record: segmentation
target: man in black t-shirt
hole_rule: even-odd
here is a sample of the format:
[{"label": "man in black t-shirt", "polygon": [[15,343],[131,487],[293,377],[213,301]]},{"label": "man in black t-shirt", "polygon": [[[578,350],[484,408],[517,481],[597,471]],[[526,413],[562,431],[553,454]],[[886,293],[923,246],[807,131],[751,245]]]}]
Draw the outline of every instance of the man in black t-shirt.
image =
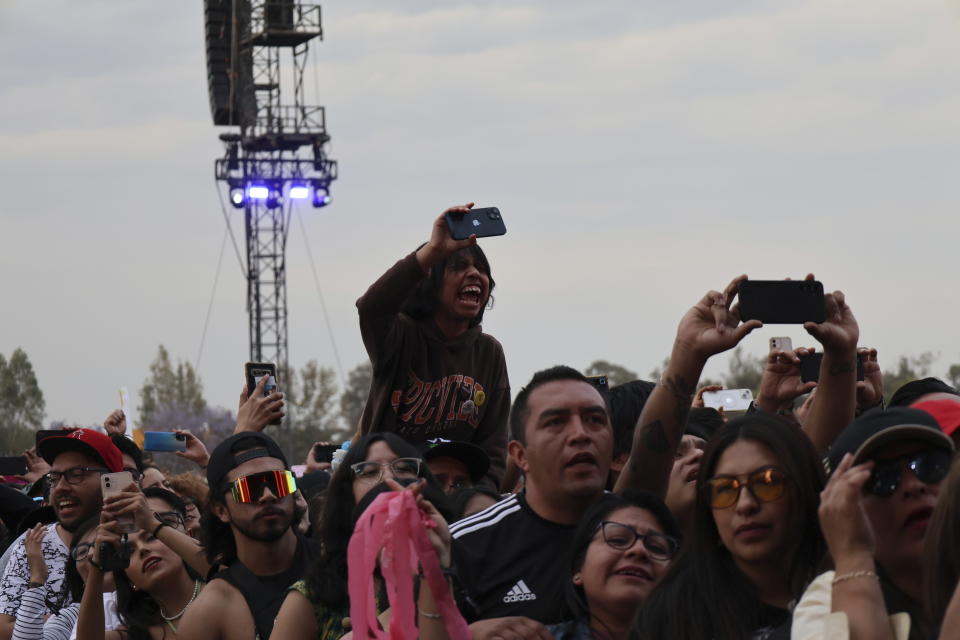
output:
[{"label": "man in black t-shirt", "polygon": [[526,478],[525,490],[451,526],[454,564],[466,594],[465,614],[475,622],[470,626],[475,638],[491,637],[508,628],[521,637],[550,637],[542,625],[562,620],[564,584],[571,578],[564,562],[578,518],[603,493],[612,456],[613,436],[606,399],[581,373],[569,367],[558,366],[537,373],[516,398],[510,415],[511,437],[507,452]]}]

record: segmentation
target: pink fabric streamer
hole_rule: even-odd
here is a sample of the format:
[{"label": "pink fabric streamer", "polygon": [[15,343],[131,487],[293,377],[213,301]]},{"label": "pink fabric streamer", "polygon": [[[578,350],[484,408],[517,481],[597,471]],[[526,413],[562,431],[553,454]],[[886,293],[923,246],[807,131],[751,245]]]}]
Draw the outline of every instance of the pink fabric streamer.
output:
[{"label": "pink fabric streamer", "polygon": [[[380,494],[359,518],[348,546],[348,583],[352,631],[355,640],[413,640],[418,638],[416,604],[414,599],[413,576],[418,570],[418,561],[436,602],[450,640],[470,640],[470,633],[466,622],[455,605],[447,583],[442,573],[437,555],[430,542],[427,531],[437,525],[418,509],[414,495],[409,491],[397,491]],[[379,560],[391,609],[389,635],[380,629],[377,616],[373,574]]]}]

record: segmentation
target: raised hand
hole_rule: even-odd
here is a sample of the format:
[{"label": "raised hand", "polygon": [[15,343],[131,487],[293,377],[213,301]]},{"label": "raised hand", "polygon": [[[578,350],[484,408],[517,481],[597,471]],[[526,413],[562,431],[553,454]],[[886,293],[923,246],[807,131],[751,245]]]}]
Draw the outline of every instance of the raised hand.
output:
[{"label": "raised hand", "polygon": [[872,461],[853,466],[853,455],[847,453],[840,462],[821,494],[818,513],[823,534],[838,572],[846,571],[848,566],[868,561],[872,564],[875,545],[875,537],[862,503],[863,487],[870,477],[873,466]]},{"label": "raised hand", "polygon": [[27,468],[27,473],[16,477],[30,483],[36,482],[45,476],[50,470],[50,465],[36,453],[36,448],[35,446],[23,452]]},{"label": "raised hand", "polygon": [[678,327],[675,348],[680,348],[703,361],[714,355],[733,348],[748,334],[763,325],[759,320],[750,320],[741,324],[738,306],[732,304],[740,283],[748,278],[745,274],[731,281],[723,292],[710,291],[683,316]]},{"label": "raised hand", "polygon": [[127,428],[125,415],[121,408],[112,412],[105,420],[103,424],[105,430],[108,435],[116,433],[121,435],[125,434]]},{"label": "raised hand", "polygon": [[756,406],[765,411],[775,413],[785,408],[792,408],[794,399],[799,396],[809,392],[816,387],[816,382],[802,382],[800,378],[800,368],[801,358],[813,353],[814,349],[800,348],[795,350],[781,351],[771,351],[768,355],[766,367],[762,375],[759,391],[755,402]]},{"label": "raised hand", "polygon": [[283,410],[284,405],[282,393],[276,391],[265,397],[262,394],[270,376],[262,376],[251,393],[245,385],[240,395],[240,404],[237,415],[237,423],[234,433],[245,431],[261,431],[269,424],[277,422],[284,415]]},{"label": "raised hand", "polygon": [[838,290],[824,295],[825,319],[822,323],[807,322],[803,325],[806,331],[821,343],[826,351],[833,351],[843,353],[856,351],[859,335],[859,326],[850,308],[846,303],[844,294]]},{"label": "raised hand", "polygon": [[713,392],[723,390],[723,385],[707,385],[698,389],[694,397],[692,404],[692,408],[704,408],[705,404],[703,398],[703,394],[706,392]]},{"label": "raised hand", "polygon": [[476,244],[477,240],[475,234],[464,240],[456,240],[451,237],[445,218],[447,213],[458,214],[466,214],[475,204],[471,202],[461,206],[450,207],[433,222],[430,240],[417,251],[417,258],[420,265],[425,271],[448,256],[463,248]]},{"label": "raised hand", "polygon": [[209,458],[209,454],[203,442],[192,433],[184,429],[175,429],[174,432],[184,436],[186,440],[186,449],[182,452],[176,451],[175,455],[193,462],[202,469],[206,468]]},{"label": "raised hand", "polygon": [[877,350],[872,348],[859,348],[857,352],[858,358],[863,363],[864,380],[856,382],[857,390],[857,408],[862,411],[878,406],[883,396],[883,377],[877,356]]}]

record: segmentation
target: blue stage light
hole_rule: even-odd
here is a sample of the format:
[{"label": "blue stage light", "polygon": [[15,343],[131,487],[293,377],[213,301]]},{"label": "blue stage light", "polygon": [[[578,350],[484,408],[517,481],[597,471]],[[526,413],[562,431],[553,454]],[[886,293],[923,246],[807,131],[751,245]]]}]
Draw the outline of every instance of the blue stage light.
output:
[{"label": "blue stage light", "polygon": [[243,208],[245,201],[243,189],[238,187],[233,187],[235,188],[231,188],[229,197],[232,205],[236,208]]},{"label": "blue stage light", "polygon": [[250,185],[247,189],[247,197],[251,199],[264,200],[268,198],[270,194],[270,190],[268,187],[261,185]]},{"label": "blue stage light", "polygon": [[292,199],[305,199],[310,197],[310,192],[309,188],[305,185],[301,184],[292,184],[289,189],[289,197]]}]

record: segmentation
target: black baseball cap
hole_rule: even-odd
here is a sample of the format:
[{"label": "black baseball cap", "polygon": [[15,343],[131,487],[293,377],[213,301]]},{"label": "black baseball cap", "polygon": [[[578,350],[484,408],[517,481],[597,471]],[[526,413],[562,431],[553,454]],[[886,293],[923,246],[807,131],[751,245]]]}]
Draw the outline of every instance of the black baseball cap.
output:
[{"label": "black baseball cap", "polygon": [[924,442],[938,448],[953,452],[954,444],[950,437],[943,433],[936,419],[927,412],[907,407],[894,407],[887,409],[874,409],[864,413],[842,431],[827,454],[826,461],[828,473],[837,467],[845,454],[850,453],[854,455],[854,464],[859,464],[869,459],[876,451],[892,443],[905,441]]},{"label": "black baseball cap", "polygon": [[892,396],[888,405],[892,407],[897,406],[907,406],[911,405],[921,397],[928,394],[937,393],[947,393],[953,395],[960,395],[957,390],[936,377],[928,377],[906,383],[897,389]]},{"label": "black baseball cap", "polygon": [[440,438],[424,441],[419,447],[425,461],[438,458],[445,457],[456,459],[465,465],[473,483],[477,483],[484,477],[490,466],[489,456],[483,449],[471,443],[464,441],[456,441]]},{"label": "black baseball cap", "polygon": [[211,491],[220,491],[221,485],[229,472],[244,462],[261,457],[272,457],[281,460],[285,468],[289,470],[289,465],[283,452],[277,443],[271,438],[263,433],[250,431],[234,434],[222,441],[212,452],[209,459],[207,469],[207,477],[208,485]]}]

